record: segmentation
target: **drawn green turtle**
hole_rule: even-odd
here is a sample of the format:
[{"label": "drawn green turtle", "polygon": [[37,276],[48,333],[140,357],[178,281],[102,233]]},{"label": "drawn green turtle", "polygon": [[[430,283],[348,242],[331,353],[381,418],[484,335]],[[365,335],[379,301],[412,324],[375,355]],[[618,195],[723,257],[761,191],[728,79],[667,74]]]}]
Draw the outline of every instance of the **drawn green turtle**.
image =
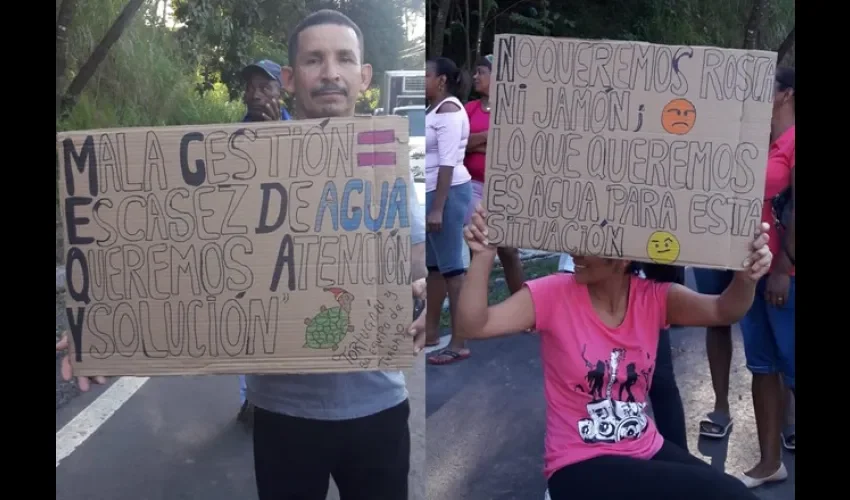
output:
[{"label": "drawn green turtle", "polygon": [[351,306],[354,298],[352,294],[341,288],[325,288],[324,291],[331,292],[339,305],[329,308],[324,305],[320,307],[320,312],[313,317],[305,319],[306,331],[304,347],[314,349],[329,349],[336,350],[347,334],[355,330],[350,320]]}]

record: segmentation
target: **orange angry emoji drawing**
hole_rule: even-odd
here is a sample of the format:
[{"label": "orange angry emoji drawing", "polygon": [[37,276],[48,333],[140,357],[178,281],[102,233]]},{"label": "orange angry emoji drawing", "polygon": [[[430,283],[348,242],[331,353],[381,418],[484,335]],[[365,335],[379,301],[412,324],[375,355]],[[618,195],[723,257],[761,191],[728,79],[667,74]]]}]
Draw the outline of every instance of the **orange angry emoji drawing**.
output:
[{"label": "orange angry emoji drawing", "polygon": [[677,98],[666,104],[662,111],[661,122],[664,130],[671,134],[680,135],[684,135],[691,131],[696,121],[696,110],[692,103],[686,99],[681,98]]}]

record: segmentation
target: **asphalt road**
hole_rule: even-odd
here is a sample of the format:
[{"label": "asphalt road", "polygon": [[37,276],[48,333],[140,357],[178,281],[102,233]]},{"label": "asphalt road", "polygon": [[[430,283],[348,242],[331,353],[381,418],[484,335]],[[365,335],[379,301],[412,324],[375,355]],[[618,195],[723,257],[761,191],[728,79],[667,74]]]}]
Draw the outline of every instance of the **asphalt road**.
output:
[{"label": "asphalt road", "polygon": [[[546,488],[542,467],[545,410],[538,338],[534,335],[519,335],[508,338],[470,343],[472,357],[451,366],[427,366],[427,482],[429,499],[476,500],[543,499]],[[737,328],[733,331],[734,355],[730,397],[735,425],[728,438],[722,441],[699,440],[697,422],[713,409],[713,397],[702,329],[680,329],[672,333],[672,339],[677,380],[686,410],[690,452],[716,467],[731,473],[747,470],[757,462],[758,450],[750,389],[751,376],[745,368],[740,332]],[[785,453],[785,461],[790,477],[784,483],[760,487],[754,491],[764,500],[789,500],[794,498],[795,459],[792,453]]]},{"label": "asphalt road", "polygon": [[[99,387],[91,392],[74,397],[57,409],[56,433],[78,415],[86,416],[86,422],[73,424],[88,429],[102,420],[104,409],[118,403],[118,409],[56,467],[56,500],[235,500],[251,500],[256,498],[250,433],[234,420],[239,404],[238,379],[234,376],[202,377],[173,377],[151,378],[121,404],[122,394],[105,393],[105,388]],[[424,360],[421,356],[414,368],[407,373],[408,388],[411,395],[411,416],[412,446],[410,484],[410,500],[425,500],[424,469],[425,459]],[[338,499],[337,493],[333,484],[328,499]],[[60,450],[60,440],[57,434],[57,455]],[[88,407],[98,411],[83,411]]]}]

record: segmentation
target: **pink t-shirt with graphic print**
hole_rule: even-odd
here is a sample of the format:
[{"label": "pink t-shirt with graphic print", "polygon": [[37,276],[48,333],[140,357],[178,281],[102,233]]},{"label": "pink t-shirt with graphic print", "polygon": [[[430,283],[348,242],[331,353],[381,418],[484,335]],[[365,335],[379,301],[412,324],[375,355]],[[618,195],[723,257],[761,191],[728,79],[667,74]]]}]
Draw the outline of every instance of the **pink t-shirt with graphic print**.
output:
[{"label": "pink t-shirt with graphic print", "polygon": [[536,318],[536,329],[540,332],[546,405],[545,476],[549,477],[564,466],[603,455],[620,455],[649,460],[663,445],[663,438],[645,412],[649,389],[653,373],[660,330],[666,327],[667,299],[670,283],[659,283],[637,277],[632,277],[626,315],[620,327],[610,328],[603,323],[593,308],[587,286],[576,283],[572,274],[560,273],[527,282],[533,301]]}]

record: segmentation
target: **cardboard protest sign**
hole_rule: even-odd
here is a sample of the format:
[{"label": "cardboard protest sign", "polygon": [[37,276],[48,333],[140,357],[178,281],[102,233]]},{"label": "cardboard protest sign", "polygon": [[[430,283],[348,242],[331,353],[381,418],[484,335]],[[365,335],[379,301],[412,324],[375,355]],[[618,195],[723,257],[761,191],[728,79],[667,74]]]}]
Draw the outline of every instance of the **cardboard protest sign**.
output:
[{"label": "cardboard protest sign", "polygon": [[76,375],[142,375],[244,373],[338,372],[411,367],[414,347],[407,330],[413,318],[410,279],[410,185],[407,120],[400,116],[199,126],[119,129],[62,133],[58,138],[61,203],[66,239],[67,312],[72,346],[70,353]]},{"label": "cardboard protest sign", "polygon": [[485,198],[491,242],[503,246],[671,264],[724,268],[741,268],[762,215],[776,60],[776,53],[600,40],[561,39],[508,34],[496,36],[490,93],[492,107],[488,137]]}]

